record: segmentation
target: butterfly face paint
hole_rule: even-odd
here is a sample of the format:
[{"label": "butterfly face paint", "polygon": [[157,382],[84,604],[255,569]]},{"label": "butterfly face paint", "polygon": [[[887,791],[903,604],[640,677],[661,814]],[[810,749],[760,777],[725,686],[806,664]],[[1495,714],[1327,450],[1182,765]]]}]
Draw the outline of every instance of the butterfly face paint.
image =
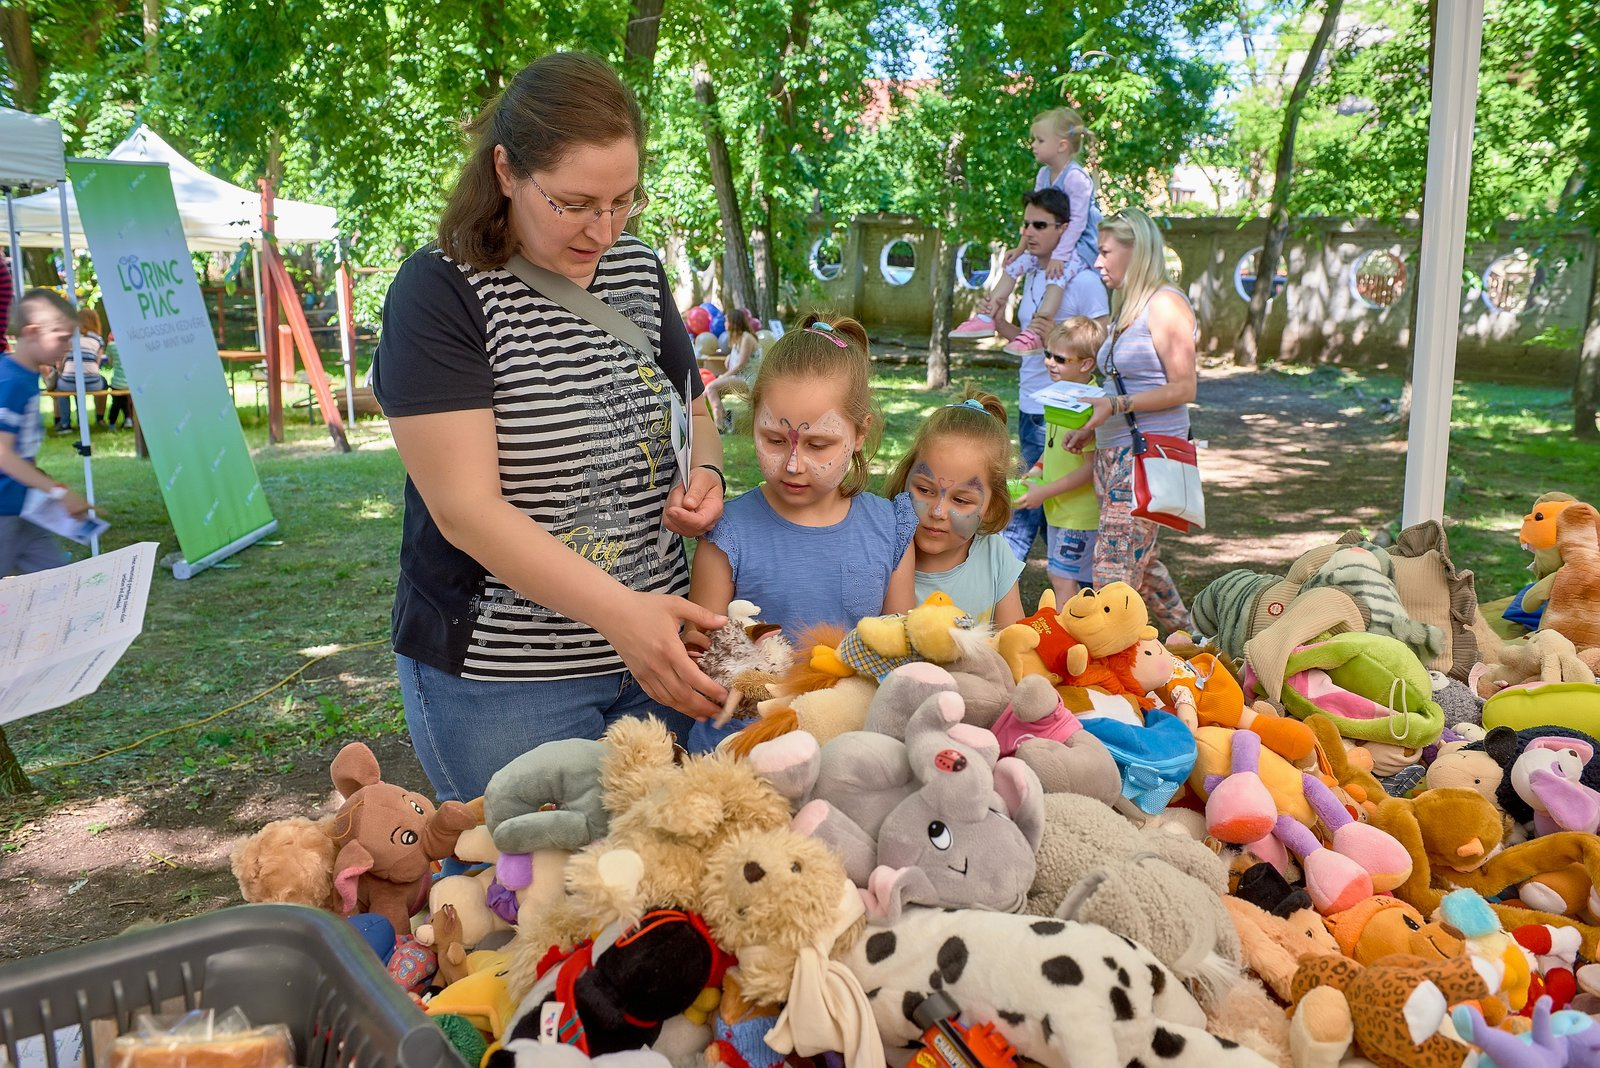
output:
[{"label": "butterfly face paint", "polygon": [[857,436],[850,423],[831,407],[814,419],[797,420],[775,412],[764,403],[755,418],[755,446],[760,469],[767,482],[795,493],[807,490],[816,491],[819,496],[837,489],[847,475]]},{"label": "butterfly face paint", "polygon": [[931,530],[946,529],[963,542],[971,540],[981,527],[985,501],[985,488],[981,478],[974,476],[958,482],[955,478],[944,477],[926,462],[920,460],[913,466],[908,485],[912,493],[913,506],[923,527]]}]

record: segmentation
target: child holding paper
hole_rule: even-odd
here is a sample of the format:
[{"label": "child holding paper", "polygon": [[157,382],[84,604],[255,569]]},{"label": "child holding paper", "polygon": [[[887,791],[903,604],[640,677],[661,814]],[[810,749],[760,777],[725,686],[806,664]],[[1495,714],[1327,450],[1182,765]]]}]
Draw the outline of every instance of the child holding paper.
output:
[{"label": "child holding paper", "polygon": [[[1066,441],[1074,427],[1064,424],[1076,421],[1079,427],[1087,422],[1092,410],[1056,416],[1053,410],[1046,411],[1046,445],[1041,458],[1028,473],[1029,479],[1037,479],[1014,504],[1017,509],[1043,507],[1047,531],[1047,571],[1059,606],[1076,593],[1081,585],[1093,584],[1093,564],[1099,517],[1090,458],[1067,450]],[[1091,383],[1097,353],[1107,336],[1106,327],[1094,319],[1078,315],[1056,325],[1046,337],[1045,366],[1053,382]]]},{"label": "child holding paper", "polygon": [[26,293],[16,306],[17,343],[11,350],[0,355],[0,577],[29,574],[64,565],[70,560],[52,534],[21,516],[29,489],[40,491],[78,518],[88,514],[89,501],[40,469],[35,460],[43,436],[39,412],[39,375],[44,371],[55,373],[71,349],[75,312],[71,304],[51,290],[36,289]]}]

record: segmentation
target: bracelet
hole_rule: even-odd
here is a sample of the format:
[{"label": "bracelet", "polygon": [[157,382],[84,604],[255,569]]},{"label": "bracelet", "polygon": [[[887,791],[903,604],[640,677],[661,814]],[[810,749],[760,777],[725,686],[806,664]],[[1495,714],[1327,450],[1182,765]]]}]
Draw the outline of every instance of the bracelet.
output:
[{"label": "bracelet", "polygon": [[696,469],[706,469],[710,470],[717,475],[721,484],[723,496],[726,497],[727,487],[726,478],[721,468],[712,464],[701,464],[696,466]]},{"label": "bracelet", "polygon": [[57,482],[46,492],[47,498],[53,501],[63,500],[70,490],[65,484]]}]

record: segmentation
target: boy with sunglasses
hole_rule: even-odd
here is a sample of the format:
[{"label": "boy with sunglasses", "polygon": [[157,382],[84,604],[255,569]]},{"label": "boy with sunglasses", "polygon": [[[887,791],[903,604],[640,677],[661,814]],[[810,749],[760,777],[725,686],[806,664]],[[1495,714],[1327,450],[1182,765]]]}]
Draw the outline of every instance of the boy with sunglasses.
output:
[{"label": "boy with sunglasses", "polygon": [[[1067,281],[1061,301],[1052,319],[1041,319],[1036,314],[1050,284],[1046,268],[1050,251],[1054,249],[1072,209],[1068,197],[1057,189],[1049,188],[1029,192],[1023,199],[1022,248],[1031,255],[1018,260],[1033,264],[1021,274],[1020,297],[1016,324],[996,317],[995,331],[1010,341],[1029,328],[1043,338],[1057,325],[1077,315],[1104,324],[1109,321],[1109,300],[1103,283],[1096,271],[1079,271]],[[1042,352],[1022,356],[1019,372],[1018,425],[1021,458],[1026,468],[1036,463],[1046,449],[1043,405],[1033,396],[1050,385],[1051,378]],[[1040,508],[1017,506],[1004,534],[1017,559],[1025,561],[1045,522]],[[996,291],[1002,306],[1010,291],[1009,275]]]},{"label": "boy with sunglasses", "polygon": [[[1047,529],[1046,569],[1059,606],[1085,585],[1093,585],[1093,560],[1099,520],[1099,510],[1093,480],[1092,457],[1066,450],[1065,440],[1073,428],[1048,422],[1044,454],[1028,473],[1029,479],[1037,479],[1015,503],[1016,508],[1042,509]],[[1081,316],[1075,316],[1054,326],[1046,337],[1045,363],[1051,382],[1091,383],[1098,353],[1108,334],[1104,323]]]}]

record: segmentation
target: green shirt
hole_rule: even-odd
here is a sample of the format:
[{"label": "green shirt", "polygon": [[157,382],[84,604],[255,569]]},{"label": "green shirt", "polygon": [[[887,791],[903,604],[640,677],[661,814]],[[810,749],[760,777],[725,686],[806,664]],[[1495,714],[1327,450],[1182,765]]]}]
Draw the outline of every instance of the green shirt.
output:
[{"label": "green shirt", "polygon": [[[1099,507],[1092,478],[1081,486],[1048,499],[1043,506],[1047,525],[1058,529],[1093,530],[1098,529]],[[1090,452],[1094,449],[1093,439],[1085,445],[1083,454],[1069,452],[1060,445],[1072,429],[1046,423],[1047,437],[1043,460],[1043,482],[1049,483],[1066,476],[1091,462]]]}]

